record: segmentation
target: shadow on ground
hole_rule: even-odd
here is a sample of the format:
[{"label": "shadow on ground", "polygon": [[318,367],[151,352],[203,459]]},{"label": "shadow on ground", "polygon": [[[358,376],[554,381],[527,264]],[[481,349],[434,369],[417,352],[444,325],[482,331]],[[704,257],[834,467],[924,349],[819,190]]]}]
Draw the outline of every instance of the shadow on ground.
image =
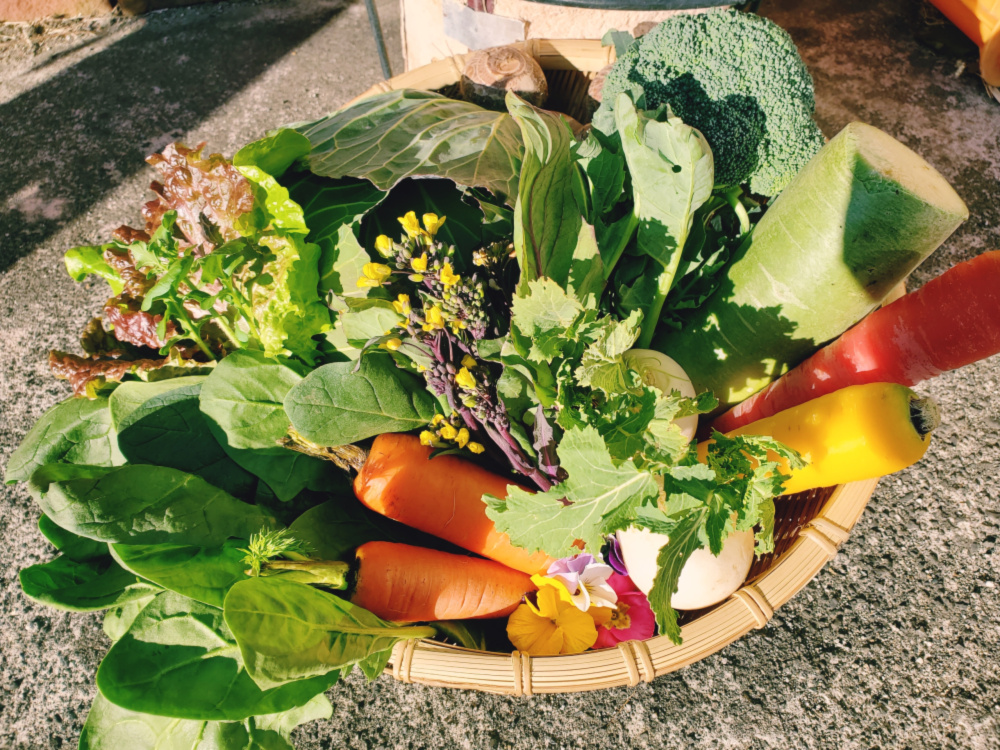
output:
[{"label": "shadow on ground", "polygon": [[[87,211],[100,197],[143,167],[145,157],[188,132],[287,53],[302,43],[342,10],[342,3],[317,1],[296,14],[277,13],[267,5],[247,4],[221,15],[210,8],[191,10],[192,22],[179,27],[153,15],[145,25],[98,52],[65,69],[43,83],[0,106],[0,123],[4,123],[0,162],[0,272],[8,268],[62,226]],[[214,22],[204,23],[206,14],[215,14]]]}]

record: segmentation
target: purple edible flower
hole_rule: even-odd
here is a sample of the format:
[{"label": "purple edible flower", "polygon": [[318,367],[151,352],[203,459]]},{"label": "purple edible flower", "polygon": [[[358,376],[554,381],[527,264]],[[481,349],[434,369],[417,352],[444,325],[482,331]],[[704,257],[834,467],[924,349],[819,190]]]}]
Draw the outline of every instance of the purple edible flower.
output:
[{"label": "purple edible flower", "polygon": [[625,566],[622,556],[619,542],[615,533],[607,537],[608,547],[606,556],[608,565],[610,565],[614,571],[620,575],[627,576],[628,572]]}]

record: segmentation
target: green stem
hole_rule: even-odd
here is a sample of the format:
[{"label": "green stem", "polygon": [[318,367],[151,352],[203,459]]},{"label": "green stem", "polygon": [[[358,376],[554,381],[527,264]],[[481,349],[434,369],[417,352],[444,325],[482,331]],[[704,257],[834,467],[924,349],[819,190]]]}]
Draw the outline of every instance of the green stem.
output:
[{"label": "green stem", "polygon": [[605,280],[609,279],[621,256],[635,232],[639,224],[639,217],[633,212],[628,215],[628,220],[627,231],[621,233],[618,245],[613,248],[608,261],[604,266],[604,276]]},{"label": "green stem", "polygon": [[179,303],[175,305],[174,315],[180,323],[184,330],[185,336],[194,342],[202,352],[212,360],[216,359],[215,355],[207,346],[200,336],[197,328],[193,323],[183,305]]},{"label": "green stem", "polygon": [[651,344],[653,336],[666,299],[671,288],[676,270],[680,257],[679,251],[675,256],[675,262],[671,263],[672,268],[665,268],[661,273],[657,282],[657,291],[641,324],[640,335],[636,343],[635,348],[649,349]]}]

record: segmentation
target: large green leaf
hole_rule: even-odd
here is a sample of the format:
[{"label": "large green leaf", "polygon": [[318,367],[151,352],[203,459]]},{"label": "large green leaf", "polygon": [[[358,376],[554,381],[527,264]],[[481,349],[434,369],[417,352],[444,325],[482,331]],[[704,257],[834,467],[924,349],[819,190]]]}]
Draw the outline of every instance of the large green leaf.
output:
[{"label": "large green leaf", "polygon": [[521,271],[521,291],[529,281],[544,277],[550,278],[583,300],[590,294],[599,297],[604,285],[603,267],[594,229],[584,219],[582,176],[574,163],[571,148],[573,140],[569,127],[560,115],[534,108],[513,94],[509,94],[507,100],[510,112],[520,127],[525,149],[514,215],[514,245]]},{"label": "large green leaf", "polygon": [[635,214],[639,221],[637,239],[638,249],[654,258],[663,269],[659,283],[659,293],[664,297],[671,287],[696,211],[711,195],[714,179],[712,151],[701,134],[675,117],[661,123],[638,111],[627,94],[621,94],[616,102],[615,113],[617,127],[632,183]]},{"label": "large green leaf", "polygon": [[19,574],[20,585],[25,595],[37,602],[59,609],[74,611],[96,611],[121,605],[130,601],[147,597],[159,590],[157,586],[137,579],[135,574],[123,569],[108,557],[86,562],[76,562],[63,555],[47,563],[35,565],[22,569]]},{"label": "large green leaf", "polygon": [[103,695],[118,706],[129,710],[184,719],[226,721],[242,720],[254,715],[276,713],[303,705],[335,683],[340,676],[335,672],[262,691],[242,667],[239,650],[220,609],[201,604],[171,592],[160,595],[138,615],[127,633],[112,646],[102,662],[97,674],[97,685]]},{"label": "large green leaf", "polygon": [[205,604],[221,608],[226,594],[233,584],[246,578],[245,571],[247,566],[243,561],[244,554],[240,548],[246,544],[241,540],[229,540],[219,547],[202,547],[176,544],[134,545],[117,544],[111,545],[112,554],[121,566],[134,573],[167,589]]},{"label": "large green leaf", "polygon": [[[136,382],[122,383],[111,396],[111,410],[118,432],[118,443],[123,454],[132,464],[153,464],[175,468],[196,475],[236,496],[251,497],[255,483],[254,477],[233,461],[213,436],[207,419],[198,406],[203,377],[191,377],[153,383]],[[168,384],[173,384],[173,388],[164,388]]]},{"label": "large green leaf", "polygon": [[295,429],[308,440],[327,446],[345,445],[385,432],[404,432],[426,425],[434,414],[438,404],[418,378],[397,368],[389,356],[376,352],[363,356],[358,371],[354,362],[332,363],[316,369],[291,390],[285,398],[285,408]]},{"label": "large green leaf", "polygon": [[561,467],[568,472],[568,479],[544,493],[531,493],[515,485],[509,485],[506,499],[484,496],[488,505],[487,514],[495,523],[498,530],[507,533],[513,543],[531,551],[541,549],[556,558],[572,554],[576,540],[582,540],[589,550],[599,550],[603,544],[605,528],[617,528],[620,518],[629,516],[637,506],[658,496],[659,489],[651,474],[637,470],[631,459],[615,466],[602,438],[594,427],[568,429],[556,450]]},{"label": "large green leaf", "polygon": [[63,556],[78,562],[86,562],[108,556],[108,546],[104,543],[95,541],[66,530],[56,524],[44,514],[39,517],[38,526],[40,532]]},{"label": "large green leaf", "polygon": [[326,696],[318,695],[302,706],[281,713],[258,716],[239,722],[228,722],[185,720],[130,711],[117,706],[98,693],[93,703],[82,731],[79,744],[81,750],[294,750],[289,740],[290,733],[296,727],[306,722],[331,718],[332,706]]},{"label": "large green leaf", "polygon": [[409,90],[397,90],[371,96],[315,122],[296,127],[312,142],[312,152],[304,159],[308,168],[318,175],[335,178],[348,176],[368,179],[381,190],[389,190],[405,177],[428,176],[449,178],[460,185],[485,188],[508,197],[515,196],[522,149],[517,127],[507,114],[488,111],[473,104],[454,100],[432,92]]},{"label": "large green leaf", "polygon": [[649,593],[649,602],[656,616],[659,633],[669,636],[674,643],[681,643],[681,634],[676,612],[671,605],[672,596],[677,591],[679,578],[685,564],[693,552],[702,546],[699,537],[699,532],[706,519],[707,513],[705,509],[696,509],[683,516],[673,528],[670,537],[670,543],[661,548],[657,557],[657,572],[654,578],[653,586]]},{"label": "large green leaf", "polygon": [[43,510],[56,524],[79,535],[107,543],[220,545],[230,537],[247,538],[264,527],[275,525],[274,517],[265,509],[242,502],[198,477],[169,467],[141,465],[112,468],[50,464],[33,473],[30,488]]},{"label": "large green leaf", "polygon": [[332,464],[278,446],[278,441],[286,435],[290,422],[282,403],[291,388],[303,379],[293,370],[259,352],[237,351],[221,361],[201,388],[200,408],[209,419],[211,431],[227,454],[239,465],[264,481],[282,501],[290,500],[307,487],[321,489],[326,485],[334,469]]},{"label": "large green leaf", "polygon": [[105,466],[119,465],[125,462],[119,451],[108,408],[108,398],[91,399],[72,397],[49,409],[32,427],[8,461],[5,478],[7,483],[27,481],[33,472],[42,465],[59,462]]},{"label": "large green leaf", "polygon": [[392,648],[398,640],[431,637],[435,632],[433,628],[422,626],[395,626],[338,597],[304,584],[286,581],[277,577],[250,578],[233,586],[225,601],[225,620],[238,642],[246,669],[260,687],[268,689],[294,681],[325,674],[369,659]]}]

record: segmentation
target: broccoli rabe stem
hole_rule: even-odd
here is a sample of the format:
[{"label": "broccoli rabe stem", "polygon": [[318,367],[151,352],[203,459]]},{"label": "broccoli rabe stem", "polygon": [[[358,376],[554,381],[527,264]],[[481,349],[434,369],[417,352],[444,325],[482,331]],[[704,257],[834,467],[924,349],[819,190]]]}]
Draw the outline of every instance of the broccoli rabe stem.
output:
[{"label": "broccoli rabe stem", "polygon": [[670,265],[664,267],[657,280],[656,292],[647,314],[641,323],[640,334],[634,347],[646,349],[650,347],[665,301],[673,285],[674,278],[682,255],[681,248],[674,252]]}]

